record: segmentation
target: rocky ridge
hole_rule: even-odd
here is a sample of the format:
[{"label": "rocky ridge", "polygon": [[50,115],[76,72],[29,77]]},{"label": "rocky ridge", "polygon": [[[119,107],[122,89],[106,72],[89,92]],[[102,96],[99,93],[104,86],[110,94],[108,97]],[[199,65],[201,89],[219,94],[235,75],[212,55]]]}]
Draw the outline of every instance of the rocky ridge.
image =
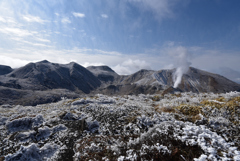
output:
[{"label": "rocky ridge", "polygon": [[[222,76],[204,71],[191,67],[187,73],[183,75],[182,80],[177,89],[173,89],[174,82],[173,77],[176,69],[155,71],[151,70],[142,70],[130,75],[119,75],[109,67],[105,66],[92,66],[85,68],[78,64],[73,62],[66,64],[58,64],[49,62],[46,60],[35,63],[30,63],[20,68],[14,69],[4,66],[0,66],[3,74],[0,77],[0,104],[11,104],[34,105],[60,100],[62,97],[75,98],[81,95],[93,95],[99,93],[110,95],[121,95],[128,94],[132,95],[143,94],[159,94],[179,92],[188,92],[190,91],[198,93],[203,92],[209,92],[218,93],[234,91],[240,91],[240,85]],[[35,101],[30,101],[33,97]]]}]

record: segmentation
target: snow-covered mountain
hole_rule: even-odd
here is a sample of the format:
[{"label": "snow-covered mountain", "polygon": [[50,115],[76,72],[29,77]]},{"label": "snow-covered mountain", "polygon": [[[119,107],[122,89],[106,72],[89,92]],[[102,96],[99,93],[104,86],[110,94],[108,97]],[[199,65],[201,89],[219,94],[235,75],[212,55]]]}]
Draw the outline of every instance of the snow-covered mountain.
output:
[{"label": "snow-covered mountain", "polygon": [[[2,71],[2,75],[0,75],[0,104],[7,104],[5,103],[13,104],[18,103],[26,105],[30,105],[60,100],[63,97],[75,97],[79,94],[93,94],[100,93],[110,95],[139,94],[160,94],[177,91],[186,92],[192,91],[193,92],[210,92],[217,93],[235,91],[240,91],[240,85],[222,76],[190,67],[188,72],[184,74],[177,89],[173,89],[174,81],[173,76],[177,69],[155,71],[151,70],[141,70],[133,74],[123,76],[119,75],[108,66],[93,66],[85,68],[78,64],[73,62],[66,64],[58,64],[49,62],[45,60],[35,63],[30,63],[20,68],[15,69],[5,66],[1,66]],[[29,101],[30,98],[34,98],[34,103]],[[51,95],[46,95],[47,92]]]},{"label": "snow-covered mountain", "polygon": [[106,66],[90,66],[85,69],[87,69],[95,75],[99,80],[105,82],[103,83],[112,82],[115,80],[119,79],[120,76],[113,70],[110,67]]},{"label": "snow-covered mountain", "polygon": [[20,68],[14,70],[3,77],[1,77],[2,86],[7,86],[6,84],[10,85],[17,84],[19,89],[43,90],[52,89],[66,89],[74,91],[75,90],[79,90],[85,93],[90,93],[90,91],[100,86],[100,81],[90,72],[79,64],[72,62],[68,64],[59,64],[51,63],[45,60],[40,62],[34,63],[30,63]]},{"label": "snow-covered mountain", "polygon": [[[113,93],[113,90],[120,94],[137,94],[142,93],[146,94],[150,93],[150,94],[162,92],[170,87],[173,87],[174,83],[173,76],[176,70],[175,68],[170,70],[161,70],[157,71],[149,70],[141,70],[131,75],[123,77],[122,79],[114,81],[113,84],[106,87],[102,91],[106,94]],[[186,92],[190,92],[190,91],[199,93],[200,92],[210,92],[217,93],[233,91],[240,91],[240,85],[220,75],[215,74],[211,73],[191,67],[190,67],[187,73],[183,75],[182,80],[178,87],[178,91]]]}]

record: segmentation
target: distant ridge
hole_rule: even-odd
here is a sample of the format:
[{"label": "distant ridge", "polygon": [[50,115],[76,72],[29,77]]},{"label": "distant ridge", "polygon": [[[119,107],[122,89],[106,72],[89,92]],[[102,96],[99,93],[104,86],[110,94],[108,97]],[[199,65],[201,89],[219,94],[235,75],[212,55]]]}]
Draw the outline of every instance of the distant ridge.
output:
[{"label": "distant ridge", "polygon": [[[109,85],[102,86],[96,91],[105,94],[138,94],[142,93],[147,94],[152,94],[161,93],[170,87],[173,87],[174,83],[173,76],[176,70],[177,69],[158,70],[160,71],[147,70],[143,69],[133,74],[126,76],[120,76],[116,79]],[[240,91],[240,85],[220,75],[208,72],[191,67],[190,67],[187,73],[183,75],[182,80],[178,87],[178,90],[174,90],[172,91],[193,92],[199,93],[202,92],[209,92],[218,93],[234,91]]]},{"label": "distant ridge", "polygon": [[[191,67],[187,73],[183,75],[181,82],[176,90],[173,87],[174,83],[173,76],[176,70],[176,69],[161,70],[157,71],[143,69],[130,75],[122,76],[118,74],[108,66],[92,66],[85,68],[74,62],[67,64],[62,64],[52,63],[46,60],[34,63],[30,63],[22,67],[16,69],[6,66],[0,66],[1,71],[0,80],[0,104],[4,104],[8,103],[13,104],[17,103],[31,105],[33,104],[44,103],[58,100],[62,97],[75,97],[80,94],[93,94],[100,93],[110,95],[117,95],[132,94],[136,95],[141,93],[146,94],[156,94],[192,91],[197,93],[202,92],[209,92],[218,93],[234,91],[240,91],[240,85],[220,75],[211,73]],[[49,95],[46,95],[46,91],[48,91]],[[51,97],[51,93],[54,98],[53,100]]]},{"label": "distant ridge", "polygon": [[119,78],[119,75],[113,70],[111,68],[107,66],[90,66],[86,68],[91,72],[100,80],[104,82],[112,82],[118,78]]},{"label": "distant ridge", "polygon": [[90,72],[79,64],[72,62],[66,65],[51,63],[46,60],[35,63],[30,63],[26,65],[23,67],[16,69],[7,75],[9,79],[10,80],[14,80],[20,85],[22,89],[34,89],[32,90],[38,89],[42,90],[51,89],[66,89],[74,91],[75,90],[80,90],[84,92],[85,93],[90,93],[90,91],[96,88],[101,84],[99,80]]},{"label": "distant ridge", "polygon": [[0,65],[0,75],[4,75],[9,73],[13,71],[13,70],[10,66]]}]

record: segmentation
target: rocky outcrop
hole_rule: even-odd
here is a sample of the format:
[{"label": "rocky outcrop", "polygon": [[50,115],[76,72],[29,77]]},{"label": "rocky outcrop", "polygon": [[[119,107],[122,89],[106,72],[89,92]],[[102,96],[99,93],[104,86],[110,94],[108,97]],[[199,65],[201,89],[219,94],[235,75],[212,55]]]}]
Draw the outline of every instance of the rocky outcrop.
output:
[{"label": "rocky outcrop", "polygon": [[13,69],[11,67],[3,65],[0,65],[0,75],[4,75],[9,73],[13,71]]}]

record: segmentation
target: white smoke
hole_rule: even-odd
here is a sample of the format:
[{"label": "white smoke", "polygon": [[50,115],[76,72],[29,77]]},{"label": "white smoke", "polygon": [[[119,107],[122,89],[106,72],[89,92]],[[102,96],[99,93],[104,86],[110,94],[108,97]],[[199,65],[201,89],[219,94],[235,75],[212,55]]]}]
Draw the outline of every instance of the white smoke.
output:
[{"label": "white smoke", "polygon": [[174,84],[174,88],[177,88],[178,86],[181,82],[183,74],[186,74],[188,72],[189,66],[192,64],[189,61],[191,55],[190,55],[189,51],[184,47],[180,46],[170,50],[169,54],[174,58],[175,62],[176,71],[174,72],[173,77]]}]

